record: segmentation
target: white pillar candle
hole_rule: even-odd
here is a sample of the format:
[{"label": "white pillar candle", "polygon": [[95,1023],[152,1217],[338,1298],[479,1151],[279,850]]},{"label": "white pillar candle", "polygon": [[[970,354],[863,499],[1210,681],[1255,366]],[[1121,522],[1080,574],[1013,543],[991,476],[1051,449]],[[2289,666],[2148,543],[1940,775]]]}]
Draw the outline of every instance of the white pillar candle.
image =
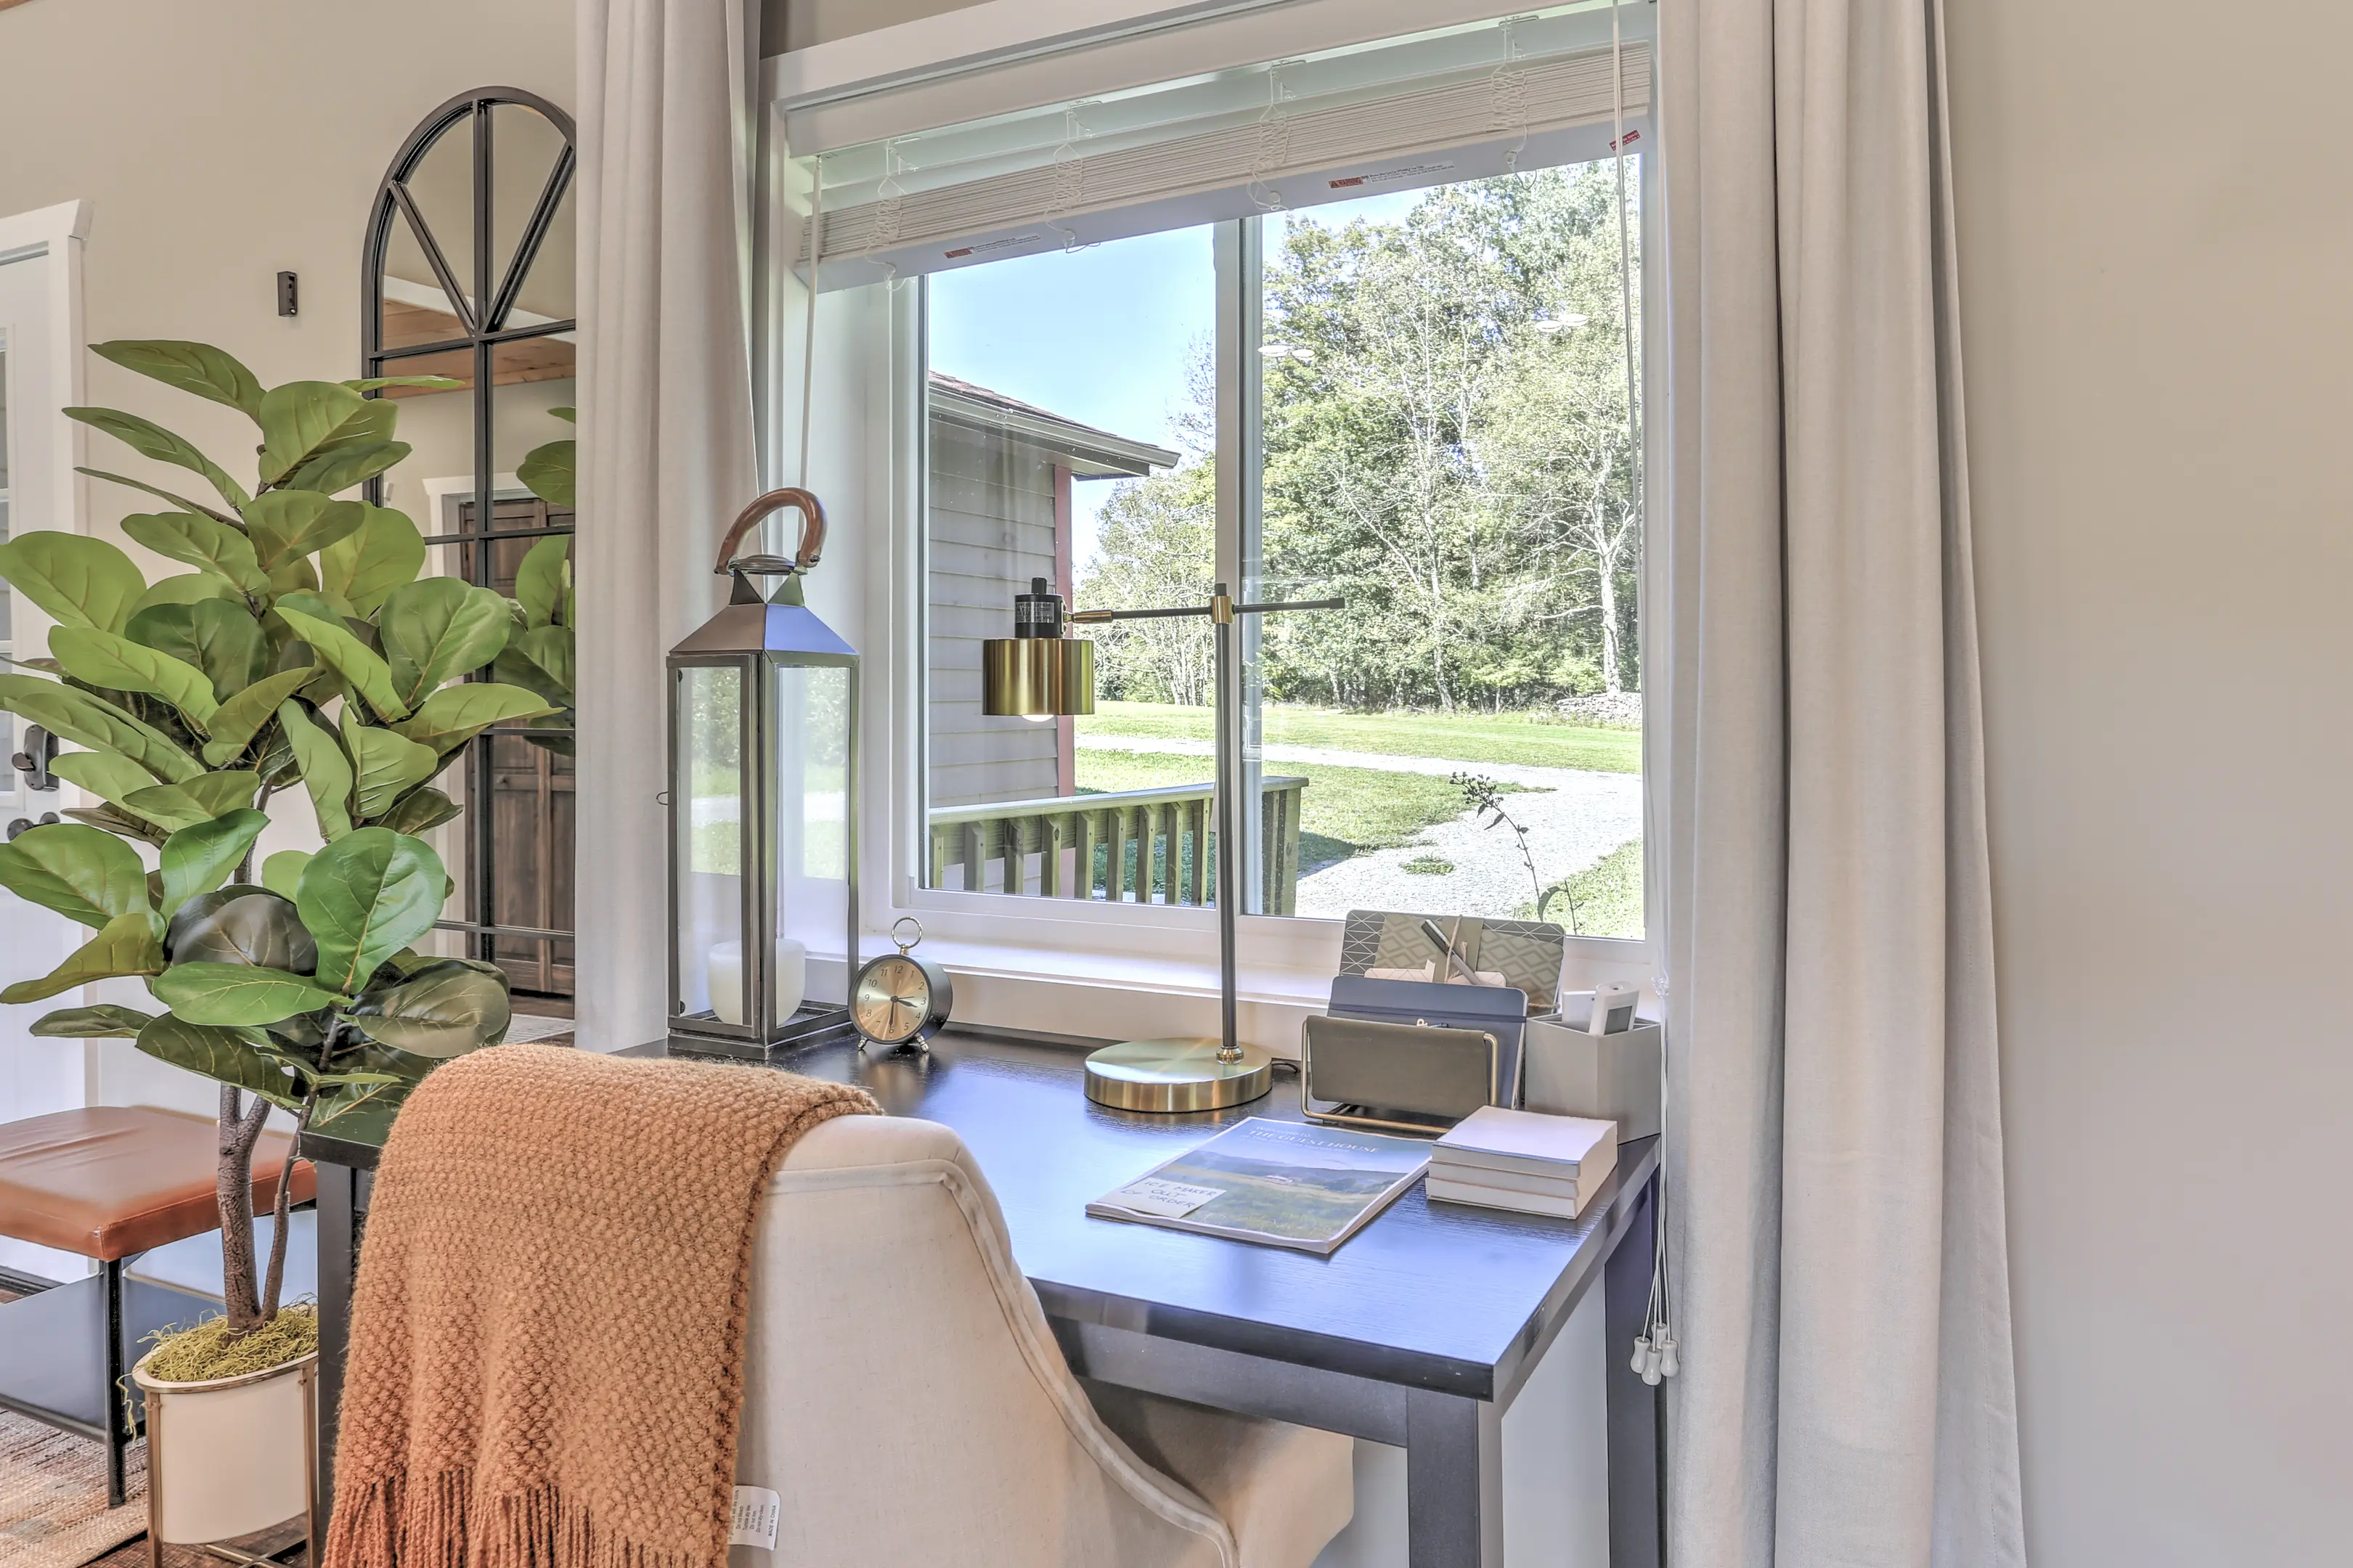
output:
[{"label": "white pillar candle", "polygon": [[[707,972],[713,1013],[721,1021],[740,1026],[748,1023],[744,1008],[743,946],[739,941],[713,944],[707,956]],[[806,994],[806,946],[794,939],[780,936],[776,939],[773,971],[776,1019],[787,1019],[799,1009]]]}]

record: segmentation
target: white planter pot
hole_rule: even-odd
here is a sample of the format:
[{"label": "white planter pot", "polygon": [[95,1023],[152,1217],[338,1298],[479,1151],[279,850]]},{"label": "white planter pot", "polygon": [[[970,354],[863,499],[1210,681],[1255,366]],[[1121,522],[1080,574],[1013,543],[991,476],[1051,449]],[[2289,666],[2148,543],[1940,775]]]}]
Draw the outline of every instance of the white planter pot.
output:
[{"label": "white planter pot", "polygon": [[316,1489],[316,1352],[261,1373],[194,1383],[159,1381],[147,1371],[152,1351],[132,1371],[145,1400],[151,1557],[160,1557],[160,1543],[203,1544],[243,1536],[301,1514],[310,1526],[311,1561],[321,1551]]}]

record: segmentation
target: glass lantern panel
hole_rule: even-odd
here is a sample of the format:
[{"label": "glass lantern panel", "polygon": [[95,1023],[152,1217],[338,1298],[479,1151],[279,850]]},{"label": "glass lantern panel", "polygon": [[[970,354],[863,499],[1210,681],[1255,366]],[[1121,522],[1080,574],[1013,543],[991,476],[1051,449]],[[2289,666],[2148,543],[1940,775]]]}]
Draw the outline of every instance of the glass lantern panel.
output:
[{"label": "glass lantern panel", "polygon": [[[776,816],[778,1016],[787,1016],[797,1001],[838,1006],[847,1001],[848,985],[844,950],[849,922],[850,670],[846,667],[779,665],[775,668]],[[795,969],[804,975],[799,995],[791,994]]]},{"label": "glass lantern panel", "polygon": [[677,834],[678,994],[675,1000],[684,1016],[708,1016],[738,1025],[747,1023],[748,989],[744,977],[744,879],[743,832],[745,778],[744,746],[744,669],[735,666],[684,667],[676,670],[678,778],[673,784],[683,795],[674,815]]}]

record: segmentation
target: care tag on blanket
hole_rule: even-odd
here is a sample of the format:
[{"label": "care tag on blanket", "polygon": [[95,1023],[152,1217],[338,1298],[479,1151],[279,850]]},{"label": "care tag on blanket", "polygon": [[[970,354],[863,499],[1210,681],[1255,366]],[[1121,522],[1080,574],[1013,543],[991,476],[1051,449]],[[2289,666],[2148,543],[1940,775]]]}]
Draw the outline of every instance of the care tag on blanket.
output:
[{"label": "care tag on blanket", "polygon": [[775,1550],[780,1517],[780,1498],[778,1492],[766,1488],[738,1486],[733,1489],[733,1504],[729,1544]]}]

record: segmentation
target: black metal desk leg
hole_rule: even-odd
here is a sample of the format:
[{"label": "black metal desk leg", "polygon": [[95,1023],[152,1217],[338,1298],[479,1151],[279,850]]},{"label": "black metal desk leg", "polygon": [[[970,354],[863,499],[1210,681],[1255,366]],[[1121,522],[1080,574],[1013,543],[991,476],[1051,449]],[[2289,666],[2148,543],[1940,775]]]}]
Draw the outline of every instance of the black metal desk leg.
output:
[{"label": "black metal desk leg", "polygon": [[340,1397],[347,1350],[355,1245],[354,1220],[356,1174],[350,1167],[323,1161],[316,1162],[316,1276],[319,1289],[320,1340],[317,1383],[317,1481],[320,1498],[331,1501]]},{"label": "black metal desk leg", "polygon": [[1663,1463],[1662,1456],[1661,1388],[1646,1384],[1630,1365],[1634,1339],[1643,1331],[1656,1251],[1657,1180],[1649,1182],[1622,1242],[1607,1259],[1604,1277],[1610,1568],[1661,1568],[1663,1563]]},{"label": "black metal desk leg", "polygon": [[104,1427],[110,1509],[122,1507],[126,1500],[125,1453],[132,1438],[126,1396],[122,1385],[126,1371],[122,1259],[102,1260],[104,1314],[105,1370]]},{"label": "black metal desk leg", "polygon": [[1491,1402],[1416,1389],[1407,1395],[1408,1505],[1409,1561],[1412,1568],[1503,1568],[1501,1411]]}]

